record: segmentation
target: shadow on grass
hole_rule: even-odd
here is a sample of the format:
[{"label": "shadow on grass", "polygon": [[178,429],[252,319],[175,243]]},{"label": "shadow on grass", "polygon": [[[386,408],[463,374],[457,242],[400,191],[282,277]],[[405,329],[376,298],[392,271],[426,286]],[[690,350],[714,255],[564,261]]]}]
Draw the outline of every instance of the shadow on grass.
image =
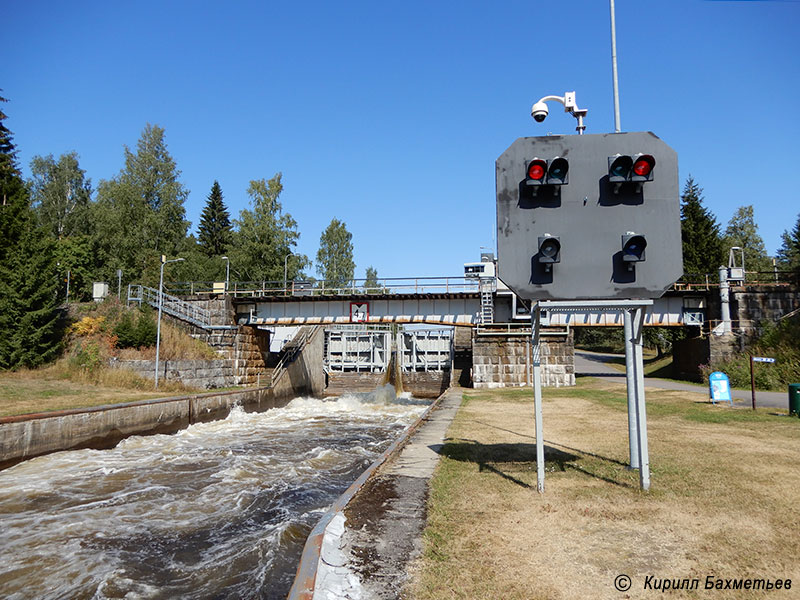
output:
[{"label": "shadow on grass", "polygon": [[[442,445],[431,446],[431,448],[442,456],[462,462],[470,462],[478,465],[479,472],[487,471],[493,473],[526,489],[536,488],[516,477],[511,473],[536,472],[536,445],[529,443],[516,443],[482,444],[474,440],[447,441]],[[577,461],[579,457],[545,445],[545,464],[564,472],[572,461]]]},{"label": "shadow on grass", "polygon": [[[490,472],[526,489],[535,489],[536,485],[529,484],[514,475],[514,473],[536,473],[536,443],[514,443],[482,444],[474,440],[458,439],[429,447],[442,456],[462,462],[469,462],[478,465],[479,472]],[[593,478],[621,487],[632,488],[631,484],[599,474],[580,464],[585,456],[613,465],[626,467],[627,464],[614,459],[583,451],[558,444],[546,443],[544,447],[545,463],[548,471],[562,471],[573,470]],[[574,454],[558,449],[556,445],[581,454]]]}]

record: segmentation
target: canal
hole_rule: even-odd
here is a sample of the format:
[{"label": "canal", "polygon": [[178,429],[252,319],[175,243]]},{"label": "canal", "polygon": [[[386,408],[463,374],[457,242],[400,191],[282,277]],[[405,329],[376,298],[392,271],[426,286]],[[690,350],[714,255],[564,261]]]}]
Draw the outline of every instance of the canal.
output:
[{"label": "canal", "polygon": [[283,408],[252,414],[235,408],[225,420],[193,425],[177,434],[126,438],[115,449],[68,451],[32,459],[0,472],[0,597],[7,599],[205,598],[286,598],[306,537],[323,512],[398,435],[421,414],[429,402],[395,396],[389,385],[374,392],[324,400],[297,397]]}]

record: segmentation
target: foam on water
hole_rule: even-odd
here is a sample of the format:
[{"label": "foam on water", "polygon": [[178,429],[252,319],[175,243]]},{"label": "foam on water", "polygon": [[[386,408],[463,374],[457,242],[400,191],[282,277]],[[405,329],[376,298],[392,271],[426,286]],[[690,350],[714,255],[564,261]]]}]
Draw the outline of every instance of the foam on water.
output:
[{"label": "foam on water", "polygon": [[392,390],[381,388],[372,393],[347,395],[333,401],[299,397],[283,408],[252,414],[237,408],[224,420],[190,426],[177,434],[127,438],[111,451],[82,450],[58,453],[24,462],[0,473],[0,562],[3,566],[0,589],[2,598],[195,598],[284,597],[288,591],[306,535],[329,505],[390,442],[425,409],[425,403],[409,398],[394,398]]}]

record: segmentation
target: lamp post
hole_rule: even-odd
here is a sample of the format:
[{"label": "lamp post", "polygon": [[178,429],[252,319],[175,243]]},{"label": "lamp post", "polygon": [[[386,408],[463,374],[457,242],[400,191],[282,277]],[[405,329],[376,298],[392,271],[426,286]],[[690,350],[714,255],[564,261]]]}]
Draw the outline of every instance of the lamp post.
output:
[{"label": "lamp post", "polygon": [[168,260],[162,254],[162,263],[160,269],[159,296],[158,307],[157,330],[156,356],[155,361],[155,389],[158,389],[159,377],[159,366],[160,344],[160,331],[163,300],[163,280],[164,266],[169,263],[184,261],[184,258],[179,258]]},{"label": "lamp post", "polygon": [[293,253],[289,253],[285,256],[284,261],[284,295],[287,295],[287,265],[288,257],[293,255],[291,254]]},{"label": "lamp post", "polygon": [[220,258],[226,261],[226,272],[225,287],[225,291],[226,295],[228,293],[229,283],[229,273],[230,261],[229,257],[225,256],[223,256]]}]

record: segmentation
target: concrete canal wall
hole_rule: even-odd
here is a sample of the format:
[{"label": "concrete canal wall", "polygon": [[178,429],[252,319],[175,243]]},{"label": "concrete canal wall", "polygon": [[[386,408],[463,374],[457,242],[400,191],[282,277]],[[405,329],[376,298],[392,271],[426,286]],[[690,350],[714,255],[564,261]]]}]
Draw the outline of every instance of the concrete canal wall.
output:
[{"label": "concrete canal wall", "polygon": [[127,436],[166,433],[173,433],[191,424],[225,418],[235,405],[240,405],[248,412],[262,411],[287,404],[292,398],[303,395],[321,396],[326,385],[321,362],[323,338],[317,331],[296,359],[288,365],[271,388],[254,388],[159,399],[81,409],[0,418],[0,469],[33,457],[57,451],[82,448],[111,448]]}]

